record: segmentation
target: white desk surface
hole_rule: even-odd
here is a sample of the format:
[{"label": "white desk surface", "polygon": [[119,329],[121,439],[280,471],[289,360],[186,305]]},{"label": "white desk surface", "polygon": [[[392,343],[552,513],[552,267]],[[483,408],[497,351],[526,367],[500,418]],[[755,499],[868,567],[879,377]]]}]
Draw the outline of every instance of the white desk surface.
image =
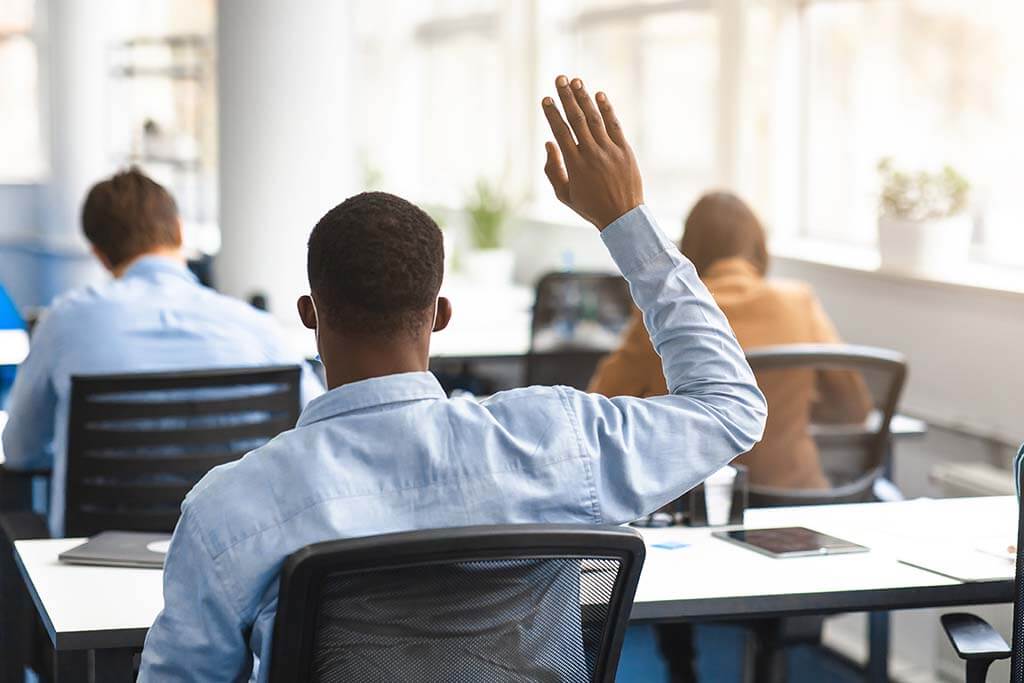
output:
[{"label": "white desk surface", "polygon": [[[642,529],[648,552],[635,603],[677,601],[737,597],[881,590],[959,585],[962,581],[934,572],[952,558],[961,567],[966,557],[986,572],[985,580],[1005,580],[1014,577],[1014,562],[986,555],[974,549],[979,540],[995,536],[1015,543],[1017,508],[1013,497],[925,499],[895,503],[821,506],[798,508],[751,509],[746,515],[745,528],[804,526],[872,548],[868,553],[777,560],[711,537],[712,529],[674,528]],[[927,555],[937,563],[929,572],[900,560]],[[675,542],[688,543],[688,547],[667,550],[655,546]]]},{"label": "white desk surface", "polygon": [[[972,551],[981,528],[986,536],[997,534],[1015,540],[1016,504],[1012,497],[991,497],[752,510],[747,515],[748,528],[790,525],[803,525],[872,547],[869,553],[778,560],[763,556],[711,537],[711,529],[642,529],[649,550],[635,601],[634,617],[647,618],[664,606],[770,596],[795,596],[835,592],[865,594],[903,589],[947,588],[951,591],[972,585],[899,562],[901,552],[909,547],[943,548],[947,557]],[[138,646],[162,606],[162,572],[157,570],[87,567],[60,564],[56,557],[83,539],[17,541],[15,545],[22,571],[30,578],[37,604],[43,606],[60,648],[73,649],[101,637],[106,647]],[[1013,562],[993,558],[1002,564],[1002,583],[1013,577]],[[687,542],[688,547],[664,550],[655,545],[671,541]]]}]

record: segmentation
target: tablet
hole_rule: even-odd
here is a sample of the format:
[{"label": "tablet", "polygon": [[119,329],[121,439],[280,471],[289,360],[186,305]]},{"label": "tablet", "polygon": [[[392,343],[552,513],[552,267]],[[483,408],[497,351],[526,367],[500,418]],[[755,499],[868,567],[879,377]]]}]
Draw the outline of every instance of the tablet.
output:
[{"label": "tablet", "polygon": [[817,532],[804,527],[785,527],[781,528],[722,531],[712,533],[714,537],[742,546],[750,550],[776,558],[802,557],[849,553],[866,552],[868,548],[845,540]]},{"label": "tablet", "polygon": [[58,559],[65,563],[86,565],[161,569],[163,566],[170,540],[170,534],[111,531],[105,531],[93,537],[86,542],[59,555]]}]

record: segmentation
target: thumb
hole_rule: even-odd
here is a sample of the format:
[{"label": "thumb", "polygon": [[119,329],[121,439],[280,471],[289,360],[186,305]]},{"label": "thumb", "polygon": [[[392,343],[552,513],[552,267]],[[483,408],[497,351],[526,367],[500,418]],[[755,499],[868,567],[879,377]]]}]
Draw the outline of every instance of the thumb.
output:
[{"label": "thumb", "polygon": [[544,168],[545,173],[551,184],[557,198],[564,203],[568,203],[569,193],[569,178],[559,148],[552,142],[545,142],[546,158],[546,162]]}]

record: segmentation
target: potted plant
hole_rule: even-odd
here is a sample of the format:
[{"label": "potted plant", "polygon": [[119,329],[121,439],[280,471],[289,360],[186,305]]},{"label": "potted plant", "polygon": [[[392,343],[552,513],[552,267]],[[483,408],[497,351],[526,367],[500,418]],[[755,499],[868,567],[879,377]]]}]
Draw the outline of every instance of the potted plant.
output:
[{"label": "potted plant", "polygon": [[881,267],[888,270],[919,272],[933,272],[954,266],[966,260],[974,226],[967,211],[970,186],[966,179],[949,165],[937,172],[922,171],[910,172],[897,169],[890,158],[879,161],[878,170],[881,181],[878,228]]},{"label": "potted plant", "polygon": [[477,183],[474,191],[465,208],[468,223],[469,241],[472,249],[462,257],[462,265],[468,277],[476,281],[492,284],[506,283],[511,281],[515,263],[514,252],[504,247],[504,228],[510,213],[510,203],[498,190],[485,180],[481,179]]}]

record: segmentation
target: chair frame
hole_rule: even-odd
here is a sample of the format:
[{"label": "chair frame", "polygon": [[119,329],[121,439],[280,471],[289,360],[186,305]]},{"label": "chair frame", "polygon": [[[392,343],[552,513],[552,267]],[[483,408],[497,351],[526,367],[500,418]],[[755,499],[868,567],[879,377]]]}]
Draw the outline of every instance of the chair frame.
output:
[{"label": "chair frame", "polygon": [[[997,660],[1010,658],[1010,683],[1024,683],[1024,594],[1024,505],[1018,493],[1018,522],[1014,585],[1014,594],[1011,645],[1007,645],[1004,639],[989,623],[970,613],[950,613],[942,615],[941,623],[956,654],[965,661],[965,683],[985,683],[989,667]],[[1022,482],[1017,481],[1018,491]]]},{"label": "chair frame", "polygon": [[603,642],[606,646],[599,655],[594,681],[602,683],[613,683],[631,607],[645,555],[644,539],[635,531],[624,527],[562,524],[523,524],[460,527],[414,531],[317,543],[298,550],[287,559],[282,567],[269,680],[273,683],[310,679],[311,653],[316,635],[317,612],[308,607],[325,577],[336,572],[373,571],[422,565],[448,564],[504,559],[611,559],[621,562],[609,604]]},{"label": "chair frame", "polygon": [[751,485],[751,506],[759,506],[758,499],[766,501],[778,499],[777,504],[795,505],[857,502],[871,499],[871,486],[881,474],[890,451],[890,426],[897,409],[908,372],[906,357],[899,352],[870,346],[841,344],[793,344],[755,348],[746,353],[747,360],[755,374],[762,371],[793,369],[880,370],[889,374],[892,379],[880,406],[881,419],[876,431],[855,433],[845,429],[834,434],[824,433],[814,436],[819,445],[830,443],[849,443],[858,437],[866,443],[870,469],[858,479],[829,491],[800,491]]},{"label": "chair frame", "polygon": [[[173,417],[195,417],[220,410],[237,413],[250,409],[257,411],[278,410],[284,415],[274,421],[283,431],[294,427],[300,412],[301,367],[289,365],[164,372],[72,376],[68,434],[65,506],[65,531],[70,536],[88,536],[102,530],[113,529],[148,531],[170,531],[176,523],[178,512],[137,514],[130,523],[128,515],[80,511],[80,504],[90,501],[94,492],[86,480],[93,476],[153,473],[157,462],[161,473],[205,471],[243,456],[244,452],[211,449],[208,453],[161,457],[103,459],[88,455],[88,451],[97,446],[159,446],[167,437],[159,431],[106,430],[101,438],[86,428],[89,421]],[[91,402],[90,397],[100,394],[199,389],[276,383],[288,385],[288,390],[275,395],[188,401],[179,400],[147,403]],[[175,430],[175,444],[202,444],[212,437],[224,441],[264,436],[272,429],[268,422]],[[147,485],[145,491],[126,489],[119,492],[119,500],[130,502],[161,502],[180,505],[189,486],[177,484]]]}]

